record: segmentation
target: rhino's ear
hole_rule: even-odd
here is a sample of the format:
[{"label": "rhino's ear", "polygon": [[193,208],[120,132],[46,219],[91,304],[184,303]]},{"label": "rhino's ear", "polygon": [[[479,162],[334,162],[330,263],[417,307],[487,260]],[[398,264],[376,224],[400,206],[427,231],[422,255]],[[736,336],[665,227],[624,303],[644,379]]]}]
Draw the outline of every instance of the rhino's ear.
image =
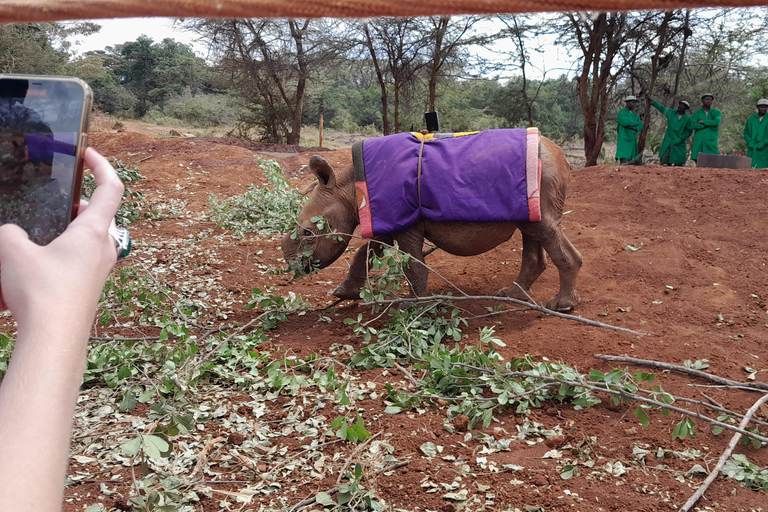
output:
[{"label": "rhino's ear", "polygon": [[312,182],[305,186],[300,189],[299,192],[302,195],[307,195],[311,193],[318,184],[320,182],[316,181],[312,181]]},{"label": "rhino's ear", "polygon": [[310,169],[322,185],[330,187],[334,186],[336,180],[333,168],[326,160],[319,156],[316,155],[311,157],[309,164]]}]

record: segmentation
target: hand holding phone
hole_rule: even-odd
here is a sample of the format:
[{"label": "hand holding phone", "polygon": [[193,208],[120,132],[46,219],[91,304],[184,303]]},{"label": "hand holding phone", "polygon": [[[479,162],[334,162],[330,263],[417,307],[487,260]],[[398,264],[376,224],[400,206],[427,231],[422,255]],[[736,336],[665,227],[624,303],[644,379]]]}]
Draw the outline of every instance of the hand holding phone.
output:
[{"label": "hand holding phone", "polygon": [[92,92],[86,83],[76,78],[62,77],[0,74],[0,224],[13,223],[23,228],[37,244],[46,245],[61,234],[77,213],[82,185],[83,159],[92,100]]}]

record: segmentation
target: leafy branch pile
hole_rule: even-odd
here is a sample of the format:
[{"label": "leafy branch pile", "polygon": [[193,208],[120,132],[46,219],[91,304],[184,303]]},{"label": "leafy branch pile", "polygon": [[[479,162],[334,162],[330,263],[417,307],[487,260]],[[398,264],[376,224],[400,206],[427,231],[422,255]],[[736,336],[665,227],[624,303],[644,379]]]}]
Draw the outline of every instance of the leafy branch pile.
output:
[{"label": "leafy branch pile", "polygon": [[295,220],[301,209],[304,198],[291,184],[289,180],[283,176],[282,169],[277,162],[270,160],[263,161],[259,159],[258,164],[263,170],[268,179],[269,187],[248,186],[248,191],[244,194],[220,200],[214,194],[210,195],[211,212],[209,218],[220,227],[231,230],[234,237],[242,237],[247,231],[267,234],[278,234],[290,231],[295,227]]},{"label": "leafy branch pile", "polygon": [[[123,182],[125,188],[122,200],[115,217],[118,225],[123,226],[127,226],[141,217],[141,211],[145,209],[143,202],[146,197],[140,192],[132,188],[145,178],[140,172],[137,164],[126,164],[121,160],[112,158],[110,162],[120,178]],[[89,199],[96,187],[95,179],[92,174],[84,175],[82,194],[84,198]]]}]

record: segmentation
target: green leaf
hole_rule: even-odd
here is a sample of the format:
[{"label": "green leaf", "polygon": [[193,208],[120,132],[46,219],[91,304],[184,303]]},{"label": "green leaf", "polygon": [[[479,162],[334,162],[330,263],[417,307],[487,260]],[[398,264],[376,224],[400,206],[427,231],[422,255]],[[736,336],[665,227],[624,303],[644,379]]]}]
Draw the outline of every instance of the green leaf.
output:
[{"label": "green leaf", "polygon": [[597,370],[590,370],[589,373],[589,378],[591,381],[598,382],[603,382],[605,378],[605,375],[601,372]]},{"label": "green leaf", "polygon": [[343,488],[349,489],[349,485],[342,485],[339,492],[337,493],[337,497],[339,505],[347,505],[352,499],[354,495],[350,492],[346,491],[342,491]]},{"label": "green leaf", "polygon": [[683,428],[684,424],[684,420],[677,424],[673,430],[672,435],[672,439],[675,439],[679,437],[682,439],[684,439],[684,437],[680,437],[681,436],[681,432]]},{"label": "green leaf", "polygon": [[117,376],[118,380],[124,380],[132,376],[132,372],[131,367],[127,365],[122,365],[118,371]]},{"label": "green leaf", "polygon": [[138,398],[138,402],[142,403],[146,403],[153,399],[155,395],[156,391],[153,389],[147,389],[147,390],[140,394]]},{"label": "green leaf", "polygon": [[141,436],[137,436],[137,437],[121,445],[121,450],[123,454],[130,457],[136,455],[140,450],[142,445],[142,441]]},{"label": "green leaf", "polygon": [[650,424],[650,420],[646,413],[643,409],[642,407],[636,407],[634,413],[635,416],[640,422],[644,427],[646,427]]},{"label": "green leaf", "polygon": [[170,444],[160,437],[152,435],[143,435],[144,450],[148,457],[153,458],[162,458],[166,457],[170,454],[171,448]]},{"label": "green leaf", "polygon": [[561,479],[566,480],[579,475],[577,467],[570,465],[565,465],[562,469],[560,475]]},{"label": "green leaf", "polygon": [[364,421],[362,417],[358,415],[357,421],[351,428],[354,432],[359,441],[364,441],[370,437],[370,432],[365,429],[364,425]]},{"label": "green leaf", "polygon": [[324,492],[318,492],[315,497],[315,501],[319,504],[325,507],[331,507],[336,506],[336,503],[328,493]]},{"label": "green leaf", "polygon": [[126,412],[134,410],[138,403],[136,397],[132,391],[129,391],[124,397],[119,406],[119,412]]}]

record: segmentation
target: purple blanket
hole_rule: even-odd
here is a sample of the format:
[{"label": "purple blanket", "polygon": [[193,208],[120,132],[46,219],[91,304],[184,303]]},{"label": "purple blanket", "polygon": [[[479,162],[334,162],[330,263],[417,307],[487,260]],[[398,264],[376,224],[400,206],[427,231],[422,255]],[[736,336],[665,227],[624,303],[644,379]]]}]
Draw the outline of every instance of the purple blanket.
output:
[{"label": "purple blanket", "polygon": [[538,129],[502,129],[466,134],[436,134],[404,133],[367,140],[355,144],[352,149],[362,236],[369,238],[377,235],[402,231],[424,218],[434,221],[496,222],[540,220],[539,201],[540,164],[538,158]]}]

